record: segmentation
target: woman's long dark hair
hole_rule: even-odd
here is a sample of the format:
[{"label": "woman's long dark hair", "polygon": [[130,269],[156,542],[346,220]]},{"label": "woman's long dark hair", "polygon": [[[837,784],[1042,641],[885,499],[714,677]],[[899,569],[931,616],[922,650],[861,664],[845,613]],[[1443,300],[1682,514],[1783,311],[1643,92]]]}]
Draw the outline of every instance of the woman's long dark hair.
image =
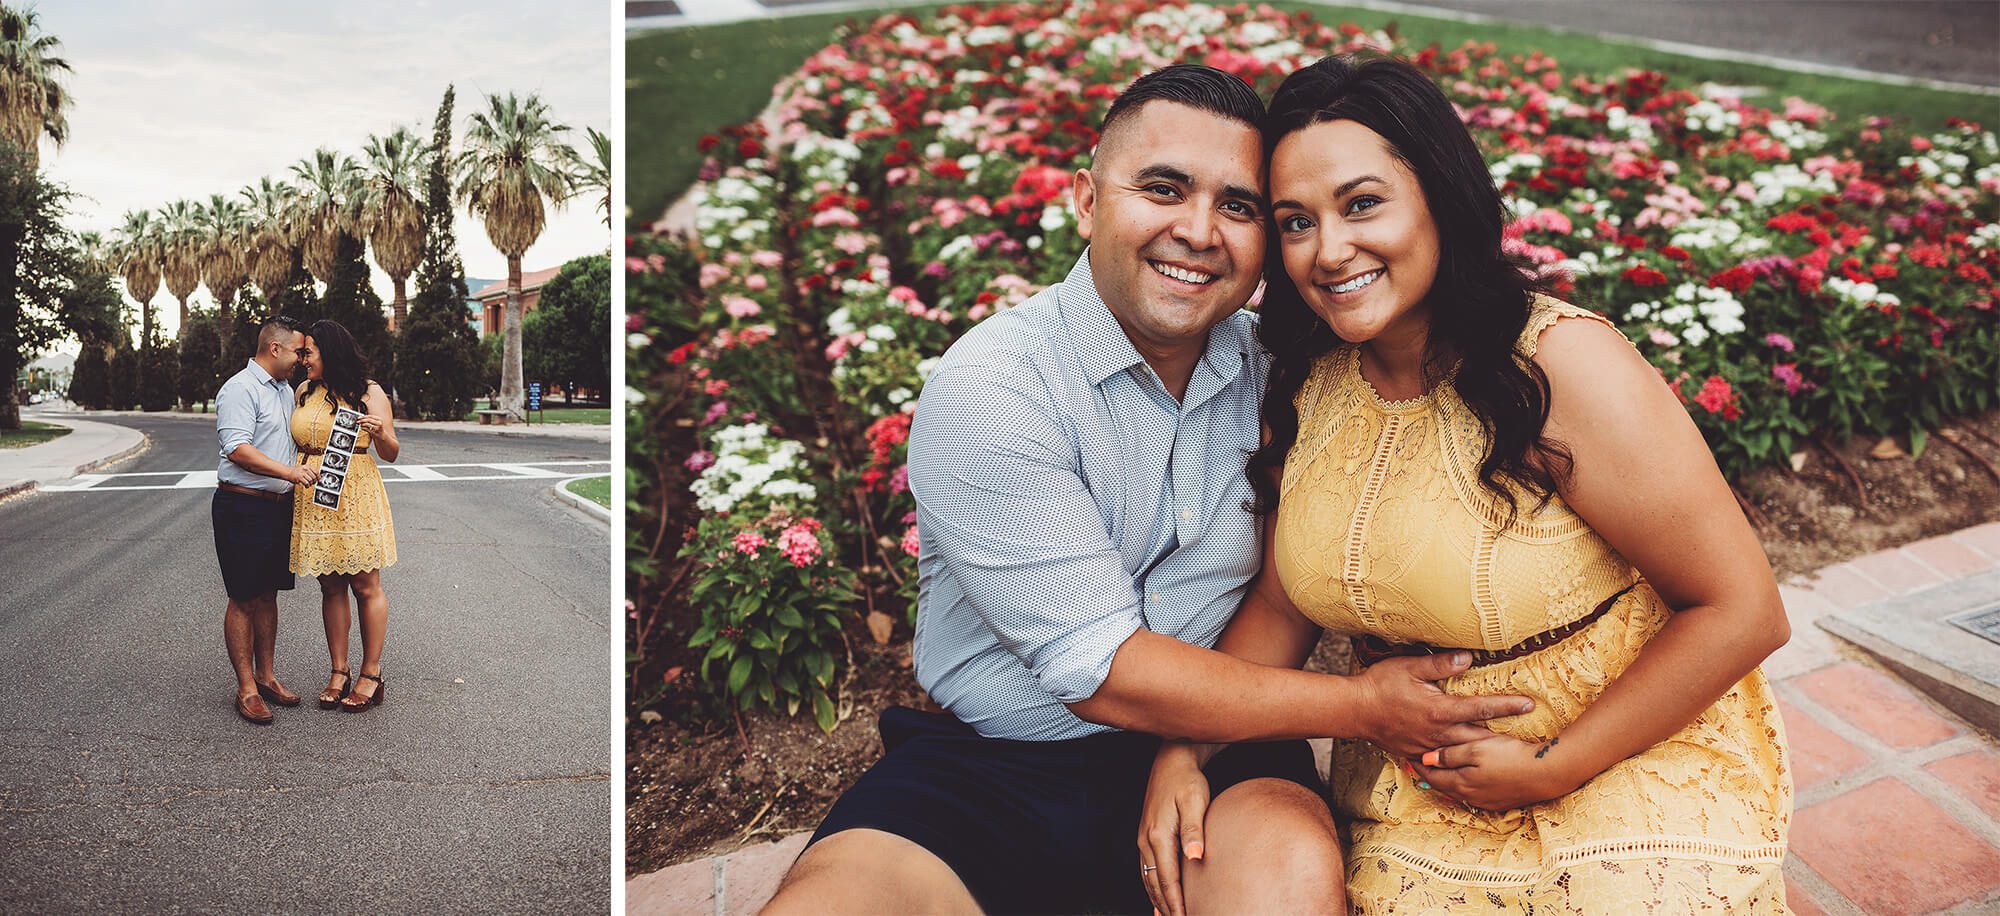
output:
[{"label": "woman's long dark hair", "polygon": [[337,405],[343,403],[365,413],[365,396],[369,382],[369,369],[365,359],[359,352],[350,333],[341,324],[329,319],[323,319],[313,323],[304,333],[313,339],[322,368],[322,380],[308,380],[303,393],[309,397],[320,387],[322,381]]},{"label": "woman's long dark hair", "polygon": [[[1349,119],[1374,131],[1418,178],[1438,234],[1440,260],[1427,300],[1431,316],[1425,364],[1428,379],[1443,378],[1439,366],[1455,355],[1460,361],[1452,386],[1483,428],[1489,445],[1479,470],[1481,485],[1498,498],[1510,525],[1519,509],[1510,483],[1546,504],[1570,469],[1570,455],[1559,443],[1543,438],[1550,394],[1545,373],[1515,348],[1541,282],[1501,250],[1504,208],[1478,148],[1452,106],[1430,78],[1411,64],[1391,58],[1358,59],[1341,55],[1327,58],[1289,75],[1275,94],[1261,128],[1267,161],[1284,136],[1313,124]],[[1248,475],[1257,496],[1252,511],[1268,514],[1278,504],[1276,473],[1299,435],[1296,398],[1316,359],[1343,341],[1307,306],[1288,275],[1275,243],[1266,261],[1259,340],[1273,358],[1261,413],[1271,438],[1249,458]]]}]

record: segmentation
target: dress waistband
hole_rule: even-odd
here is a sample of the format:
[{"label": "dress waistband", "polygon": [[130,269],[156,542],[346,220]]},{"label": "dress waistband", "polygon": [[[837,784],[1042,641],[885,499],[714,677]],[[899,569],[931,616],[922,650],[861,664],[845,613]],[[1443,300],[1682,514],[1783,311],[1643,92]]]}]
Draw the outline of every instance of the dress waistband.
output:
[{"label": "dress waistband", "polygon": [[1390,657],[1423,655],[1466,650],[1472,654],[1471,666],[1476,667],[1494,664],[1523,656],[1556,644],[1602,617],[1618,600],[1636,587],[1636,583],[1624,588],[1603,600],[1589,613],[1578,619],[1531,637],[1509,648],[1496,650],[1472,649],[1464,650],[1433,646],[1422,643],[1393,643],[1371,634],[1361,634],[1353,640],[1355,660],[1366,667]]}]

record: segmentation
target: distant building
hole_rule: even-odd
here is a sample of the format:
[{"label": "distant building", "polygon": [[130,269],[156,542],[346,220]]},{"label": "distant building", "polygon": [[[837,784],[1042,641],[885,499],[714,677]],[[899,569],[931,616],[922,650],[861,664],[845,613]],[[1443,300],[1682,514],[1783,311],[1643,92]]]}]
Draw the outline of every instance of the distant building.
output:
[{"label": "distant building", "polygon": [[468,296],[466,300],[466,323],[478,335],[482,333],[484,321],[484,309],[479,299],[471,297],[471,292],[481,290],[495,282],[505,282],[467,276],[465,280]]},{"label": "distant building", "polygon": [[[478,329],[481,337],[498,332],[502,329],[503,313],[507,299],[507,282],[503,279],[490,283],[482,288],[475,288],[472,297],[483,319]],[[541,288],[561,271],[559,267],[524,273],[521,279],[522,296],[525,303],[524,313],[535,309],[538,303]]]}]

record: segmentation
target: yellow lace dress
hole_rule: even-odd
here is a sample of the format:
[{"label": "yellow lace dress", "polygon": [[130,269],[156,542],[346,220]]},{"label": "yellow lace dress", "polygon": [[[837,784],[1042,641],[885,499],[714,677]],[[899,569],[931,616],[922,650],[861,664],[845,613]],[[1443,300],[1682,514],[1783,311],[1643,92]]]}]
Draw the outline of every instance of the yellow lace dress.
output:
[{"label": "yellow lace dress", "polygon": [[[303,575],[351,574],[390,567],[397,559],[392,518],[382,478],[372,455],[359,452],[372,444],[365,429],[357,434],[355,450],[342,490],[338,508],[330,510],[313,503],[313,487],[294,487],[295,506],[290,558],[292,572]],[[324,450],[333,431],[335,409],[329,392],[320,386],[294,411],[291,422],[292,437],[302,450]],[[308,466],[318,472],[324,454],[305,456]]]},{"label": "yellow lace dress", "polygon": [[[1603,617],[1552,647],[1468,672],[1443,684],[1454,695],[1521,694],[1537,700],[1534,712],[1488,723],[1497,732],[1539,744],[1558,734],[1629,664],[1671,611],[1634,568],[1558,499],[1537,513],[1525,502],[1520,519],[1503,529],[1499,506],[1477,479],[1484,441],[1477,421],[1446,384],[1415,400],[1385,402],[1360,375],[1357,349],[1343,346],[1321,357],[1297,398],[1301,430],[1283,470],[1273,550],[1282,585],[1303,613],[1331,630],[1458,648],[1502,649],[1586,615],[1606,597],[1636,583]],[[1417,785],[1383,751],[1362,741],[1336,742],[1331,771],[1335,802],[1352,831],[1347,874],[1353,912],[1412,914],[1476,912],[1593,913],[1786,912],[1781,868],[1792,804],[1792,780],[1771,686],[1760,670],[1751,673],[1698,719],[1655,747],[1615,765],[1565,797],[1514,811],[1472,811]],[[1603,320],[1581,309],[1543,297],[1518,345],[1531,356],[1542,331],[1564,316]]]}]

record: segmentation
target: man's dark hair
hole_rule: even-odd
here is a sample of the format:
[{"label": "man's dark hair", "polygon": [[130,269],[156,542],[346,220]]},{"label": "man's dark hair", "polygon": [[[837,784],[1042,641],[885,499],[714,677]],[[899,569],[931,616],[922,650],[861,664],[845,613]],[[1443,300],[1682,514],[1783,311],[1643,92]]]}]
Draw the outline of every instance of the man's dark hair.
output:
[{"label": "man's dark hair", "polygon": [[1265,107],[1254,91],[1241,78],[1215,68],[1198,64],[1174,64],[1139,77],[1113,101],[1100,126],[1099,140],[1100,152],[1116,126],[1146,103],[1153,101],[1171,101],[1256,128],[1264,115]]},{"label": "man's dark hair", "polygon": [[299,321],[288,316],[279,315],[269,318],[261,324],[257,339],[257,356],[267,352],[271,345],[279,340],[280,336],[300,331]]}]

